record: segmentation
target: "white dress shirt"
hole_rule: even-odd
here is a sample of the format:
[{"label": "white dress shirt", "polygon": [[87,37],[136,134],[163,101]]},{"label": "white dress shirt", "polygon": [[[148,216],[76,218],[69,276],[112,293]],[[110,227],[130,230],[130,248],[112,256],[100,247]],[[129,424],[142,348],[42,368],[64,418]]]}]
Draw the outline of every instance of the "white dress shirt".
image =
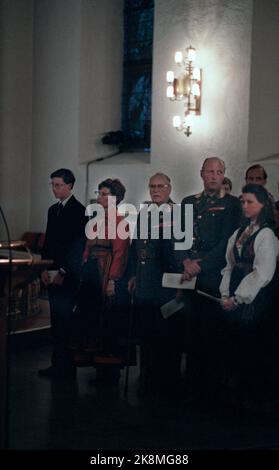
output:
[{"label": "white dress shirt", "polygon": [[60,202],[63,206],[64,208],[66,204],[72,196],[72,194],[69,195],[69,196],[62,201],[59,201],[59,204]]}]

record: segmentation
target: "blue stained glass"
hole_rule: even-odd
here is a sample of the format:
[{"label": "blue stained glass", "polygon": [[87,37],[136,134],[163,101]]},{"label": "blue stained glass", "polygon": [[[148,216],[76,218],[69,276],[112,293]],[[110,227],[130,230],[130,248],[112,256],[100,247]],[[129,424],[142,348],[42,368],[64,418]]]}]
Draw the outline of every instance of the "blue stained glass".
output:
[{"label": "blue stained glass", "polygon": [[137,60],[146,58],[147,59],[152,57],[153,31],[153,14],[151,17],[149,9],[147,11],[131,13],[129,20],[129,24],[134,26],[132,28],[132,33],[127,41],[125,52],[125,60]]},{"label": "blue stained glass", "polygon": [[151,120],[151,96],[152,74],[153,21],[154,11],[154,0],[125,0],[124,21],[125,32],[124,37],[124,73],[122,103],[122,127],[127,145],[134,148],[150,148]]},{"label": "blue stained glass", "polygon": [[127,7],[131,9],[142,8],[147,8],[154,7],[154,0],[125,0],[125,5],[126,9]]},{"label": "blue stained glass", "polygon": [[137,81],[134,86],[131,92],[129,104],[129,120],[133,123],[137,125],[133,126],[139,130],[134,131],[139,135],[144,136],[144,130],[143,126],[144,124],[145,116],[148,116],[150,109],[150,80],[148,76],[141,76]]}]

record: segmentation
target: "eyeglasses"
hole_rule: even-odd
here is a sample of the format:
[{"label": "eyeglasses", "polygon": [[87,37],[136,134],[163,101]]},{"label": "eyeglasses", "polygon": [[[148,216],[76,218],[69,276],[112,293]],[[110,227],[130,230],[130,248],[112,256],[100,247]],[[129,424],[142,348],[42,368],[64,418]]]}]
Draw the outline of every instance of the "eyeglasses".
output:
[{"label": "eyeglasses", "polygon": [[111,196],[111,193],[110,192],[106,192],[97,190],[93,192],[98,196],[104,197],[107,196]]},{"label": "eyeglasses", "polygon": [[66,183],[56,183],[50,182],[49,185],[56,189],[58,189],[66,185]]},{"label": "eyeglasses", "polygon": [[162,191],[169,187],[169,184],[149,184],[149,189],[151,190],[155,190],[157,189],[158,191]]}]

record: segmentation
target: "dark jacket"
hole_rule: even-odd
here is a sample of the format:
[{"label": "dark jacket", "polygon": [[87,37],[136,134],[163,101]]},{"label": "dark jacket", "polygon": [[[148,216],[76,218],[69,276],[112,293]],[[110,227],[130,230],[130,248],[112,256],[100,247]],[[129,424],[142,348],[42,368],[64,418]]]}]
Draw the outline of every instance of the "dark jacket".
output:
[{"label": "dark jacket", "polygon": [[85,233],[85,227],[87,220],[85,216],[85,207],[72,195],[58,215],[58,207],[59,203],[54,204],[49,208],[48,215],[45,242],[42,253],[42,259],[51,259],[55,261],[52,269],[62,269],[67,273],[67,277],[77,280],[79,276],[85,242],[86,238]]}]

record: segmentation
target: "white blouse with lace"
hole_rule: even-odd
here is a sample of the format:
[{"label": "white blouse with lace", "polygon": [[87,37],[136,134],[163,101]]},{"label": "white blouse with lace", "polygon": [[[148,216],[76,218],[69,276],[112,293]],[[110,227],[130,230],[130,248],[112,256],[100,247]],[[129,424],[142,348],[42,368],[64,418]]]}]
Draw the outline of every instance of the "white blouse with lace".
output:
[{"label": "white blouse with lace", "polygon": [[[259,292],[261,288],[265,287],[273,278],[276,268],[276,264],[279,253],[279,242],[274,233],[270,228],[263,228],[256,236],[254,242],[254,249],[255,255],[252,272],[245,276],[242,280],[234,293],[237,303],[242,303],[251,304]],[[221,272],[223,277],[219,289],[222,297],[229,297],[229,288],[232,270],[236,262],[234,256],[233,249],[239,228],[237,229],[230,238],[227,246],[226,257],[227,265]],[[256,231],[259,227],[254,227],[252,233]]]}]

